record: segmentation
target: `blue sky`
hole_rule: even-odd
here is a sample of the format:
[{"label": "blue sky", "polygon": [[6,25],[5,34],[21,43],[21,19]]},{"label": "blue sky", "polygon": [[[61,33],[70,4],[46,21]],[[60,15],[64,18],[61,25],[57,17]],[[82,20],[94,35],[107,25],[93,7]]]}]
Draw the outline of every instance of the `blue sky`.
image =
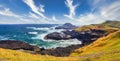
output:
[{"label": "blue sky", "polygon": [[68,22],[78,25],[83,25],[97,23],[103,22],[107,20],[120,20],[120,4],[120,0],[0,0],[0,24],[60,24]]}]

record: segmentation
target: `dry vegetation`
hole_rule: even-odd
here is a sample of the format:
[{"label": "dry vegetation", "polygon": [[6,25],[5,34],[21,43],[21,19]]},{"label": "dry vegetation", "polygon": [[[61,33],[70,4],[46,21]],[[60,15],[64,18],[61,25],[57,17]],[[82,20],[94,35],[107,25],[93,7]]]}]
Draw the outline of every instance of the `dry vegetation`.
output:
[{"label": "dry vegetation", "polygon": [[29,54],[30,53],[28,53],[17,51],[5,49],[0,48],[0,61],[76,61],[81,60],[79,58],[75,57],[56,57],[45,55]]},{"label": "dry vegetation", "polygon": [[120,61],[120,48],[119,50],[120,44],[120,31],[115,31],[117,32],[112,33],[105,37],[99,38],[98,40],[91,44],[82,48],[76,50],[70,55],[72,56],[76,57],[74,56],[78,57],[78,56],[82,58],[81,60],[86,61]]}]

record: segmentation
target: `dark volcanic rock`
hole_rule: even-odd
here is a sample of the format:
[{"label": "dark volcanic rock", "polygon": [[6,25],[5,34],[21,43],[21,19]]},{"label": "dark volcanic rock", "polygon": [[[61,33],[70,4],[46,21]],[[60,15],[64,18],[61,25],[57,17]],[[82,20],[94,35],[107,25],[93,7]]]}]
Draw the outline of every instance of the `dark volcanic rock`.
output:
[{"label": "dark volcanic rock", "polygon": [[99,38],[104,36],[108,33],[105,33],[108,31],[96,29],[91,29],[87,31],[84,31],[80,32],[80,35],[76,37],[78,40],[82,41],[83,44],[87,45],[93,42]]},{"label": "dark volcanic rock", "polygon": [[83,44],[88,44],[96,40],[101,37],[106,35],[106,31],[104,30],[95,29],[91,29],[89,30],[78,32],[74,30],[70,31],[66,30],[68,31],[63,31],[59,33],[58,32],[54,32],[49,34],[45,36],[45,39],[49,39],[58,40],[64,40],[68,39],[66,40],[71,39],[77,39],[81,41],[82,41]]},{"label": "dark volcanic rock", "polygon": [[46,49],[41,51],[40,54],[45,55],[50,55],[59,57],[68,56],[69,56],[69,55],[72,51],[81,47],[83,46],[81,45],[70,45],[72,46],[64,47],[58,47],[54,49]]},{"label": "dark volcanic rock", "polygon": [[4,41],[0,41],[0,48],[4,48],[9,49],[17,50],[21,49],[35,51],[40,51],[40,48],[36,46],[28,45],[30,44],[20,41],[16,41],[6,40],[2,40]]},{"label": "dark volcanic rock", "polygon": [[65,40],[70,38],[65,34],[63,33],[54,32],[52,33],[51,33],[45,36],[44,39],[48,39],[61,40]]},{"label": "dark volcanic rock", "polygon": [[78,28],[70,23],[65,23],[64,25],[56,27],[55,29],[68,29],[66,30],[70,29],[73,29]]},{"label": "dark volcanic rock", "polygon": [[73,39],[80,35],[81,34],[73,30],[72,31],[66,30],[67,31],[58,32],[54,32],[49,34],[44,37],[44,39],[49,39],[58,40],[62,40]]},{"label": "dark volcanic rock", "polygon": [[[58,56],[69,56],[70,53],[74,50],[81,47],[89,44],[93,42],[99,38],[105,36],[106,36],[107,32],[105,30],[95,29],[91,29],[89,30],[78,32],[74,30],[70,31],[62,31],[62,35],[63,33],[65,36],[63,37],[59,36],[61,35],[61,33],[56,33],[58,32],[51,33],[46,36],[47,39],[61,40],[64,39],[74,39],[75,38],[83,42],[82,43],[81,45],[73,45],[66,47],[58,47],[55,49],[47,49],[41,50],[40,54],[46,55],[47,53],[47,55]],[[69,35],[69,37],[66,38],[66,36],[67,36]]]},{"label": "dark volcanic rock", "polygon": [[74,30],[71,31],[67,30],[66,31],[62,31],[65,35],[69,35],[70,36],[69,39],[71,39],[75,38],[80,35],[80,33]]}]

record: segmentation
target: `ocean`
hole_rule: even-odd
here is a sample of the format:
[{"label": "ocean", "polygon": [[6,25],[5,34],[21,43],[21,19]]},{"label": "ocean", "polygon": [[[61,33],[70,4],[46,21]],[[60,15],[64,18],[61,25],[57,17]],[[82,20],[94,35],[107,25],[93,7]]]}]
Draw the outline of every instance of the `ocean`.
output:
[{"label": "ocean", "polygon": [[46,35],[53,32],[58,32],[63,31],[62,29],[58,30],[55,29],[55,27],[59,25],[55,24],[21,24],[7,25],[3,24],[5,25],[0,25],[0,40],[14,40],[23,41],[32,45],[34,45],[48,49],[52,48],[61,47],[65,47],[70,45],[81,44],[81,41],[77,40],[78,39],[63,40],[45,40],[44,37]]}]

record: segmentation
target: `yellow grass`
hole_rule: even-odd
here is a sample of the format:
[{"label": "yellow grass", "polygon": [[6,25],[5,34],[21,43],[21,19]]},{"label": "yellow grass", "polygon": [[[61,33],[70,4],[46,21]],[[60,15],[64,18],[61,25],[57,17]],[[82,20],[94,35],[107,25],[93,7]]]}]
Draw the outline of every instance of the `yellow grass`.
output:
[{"label": "yellow grass", "polygon": [[77,61],[80,59],[76,57],[56,57],[44,55],[38,55],[26,53],[18,51],[11,50],[5,49],[0,48],[0,61]]},{"label": "yellow grass", "polygon": [[118,31],[113,33],[112,33],[109,35],[105,37],[100,38],[96,41],[89,45],[78,49],[73,52],[70,56],[77,56],[82,57],[82,60],[85,61],[83,60],[94,61],[120,61],[120,48],[119,50],[120,46],[120,31]]}]

